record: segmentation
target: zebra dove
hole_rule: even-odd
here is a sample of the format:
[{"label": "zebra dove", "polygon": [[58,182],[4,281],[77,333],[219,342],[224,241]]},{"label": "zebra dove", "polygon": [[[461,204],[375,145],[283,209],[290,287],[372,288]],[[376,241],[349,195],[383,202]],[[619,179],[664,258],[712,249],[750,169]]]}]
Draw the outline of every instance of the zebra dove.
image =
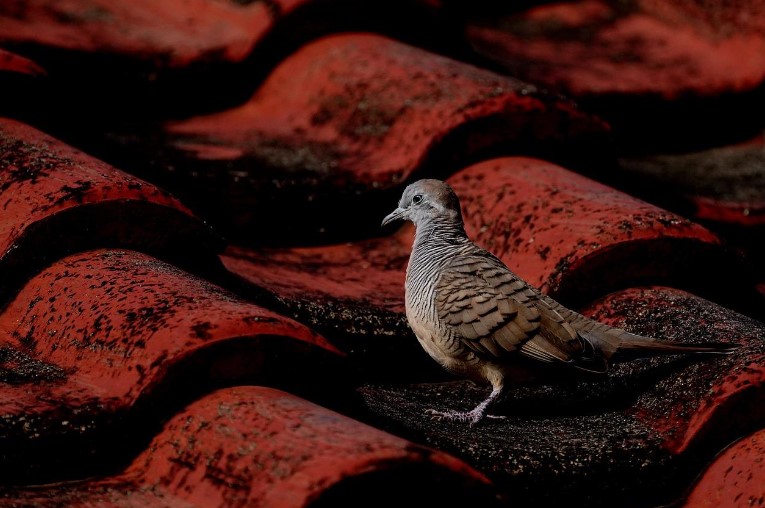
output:
[{"label": "zebra dove", "polygon": [[593,320],[566,308],[526,283],[495,256],[473,243],[466,235],[458,198],[446,182],[426,178],[406,187],[396,210],[383,219],[382,226],[400,219],[412,221],[416,227],[416,234],[406,273],[405,304],[408,322],[424,350],[449,372],[492,386],[491,394],[470,412],[428,410],[433,416],[476,424],[486,415],[488,406],[503,395],[506,385],[526,380],[538,374],[541,364],[558,365],[599,373],[605,372],[610,362],[660,355],[691,353],[730,353],[735,345],[716,343],[690,345],[668,342],[633,334]]}]

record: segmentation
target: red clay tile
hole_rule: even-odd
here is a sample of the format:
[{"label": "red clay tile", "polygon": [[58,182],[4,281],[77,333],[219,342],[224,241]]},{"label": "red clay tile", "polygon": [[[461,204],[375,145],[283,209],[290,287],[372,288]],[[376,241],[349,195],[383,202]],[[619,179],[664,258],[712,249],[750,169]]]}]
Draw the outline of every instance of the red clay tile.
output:
[{"label": "red clay tile", "polygon": [[[716,300],[740,308],[752,294],[753,284],[746,273],[736,272],[737,259],[722,246],[720,240],[708,230],[680,216],[547,162],[529,159],[499,159],[478,164],[451,177],[449,181],[461,197],[468,234],[512,266],[528,281],[553,296],[574,305],[579,305],[615,289],[646,283],[656,283],[688,289]],[[718,281],[699,280],[699,274],[706,272],[709,266],[730,271]],[[746,286],[747,292],[737,297],[721,287],[729,284],[738,287]]]},{"label": "red clay tile", "polygon": [[677,289],[654,287],[616,292],[589,306],[584,312],[601,320],[641,333],[683,342],[720,341],[738,343],[743,346],[730,356],[639,360],[615,366],[607,376],[564,377],[535,386],[521,386],[511,391],[506,401],[493,411],[508,417],[482,425],[479,432],[462,424],[447,421],[433,422],[424,412],[426,408],[469,408],[485,396],[485,389],[473,387],[469,382],[370,385],[361,390],[369,406],[395,433],[416,441],[421,439],[461,458],[489,476],[499,488],[522,505],[556,505],[576,499],[579,506],[655,506],[677,500],[716,453],[734,439],[765,423],[765,325]]},{"label": "red clay tile", "polygon": [[686,508],[718,508],[762,506],[765,502],[765,430],[761,430],[742,439],[723,452],[704,473],[693,489],[685,504]]},{"label": "red clay tile", "polygon": [[40,76],[45,75],[44,69],[31,60],[11,52],[4,50],[0,48],[0,73],[8,72],[11,73],[17,73],[32,76]]},{"label": "red clay tile", "polygon": [[[336,12],[340,2],[307,0],[276,0],[269,2],[222,2],[206,0],[175,0],[158,3],[145,0],[140,0],[124,4],[116,4],[107,0],[75,0],[53,3],[42,0],[30,0],[22,3],[4,3],[0,8],[0,44],[9,47],[19,47],[31,52],[44,53],[45,49],[71,52],[75,54],[102,54],[128,56],[158,70],[165,68],[179,68],[201,62],[240,62],[246,59],[256,46],[274,30],[275,25],[296,14],[303,15],[301,11],[310,9],[315,13],[321,10],[334,11],[335,17],[341,19],[346,14]],[[395,7],[414,11],[419,5],[436,10],[441,6],[438,0],[413,0],[399,3]],[[346,5],[346,9],[355,12],[352,5]],[[375,7],[374,12],[383,10]]]},{"label": "red clay tile", "polygon": [[621,159],[620,165],[631,179],[630,188],[656,201],[664,201],[667,205],[684,211],[686,216],[724,226],[737,226],[742,228],[761,227],[765,224],[765,137],[761,134],[744,143],[688,153],[672,153]]},{"label": "red clay tile", "polygon": [[762,282],[765,278],[765,246],[762,241],[765,230],[765,143],[762,133],[746,142],[687,153],[669,153],[647,156],[624,157],[620,159],[621,174],[629,191],[709,226],[742,251],[751,266],[750,278]]},{"label": "red clay tile", "polygon": [[[698,291],[742,308],[756,308],[758,294],[753,289],[754,282],[736,271],[735,259],[725,251],[716,237],[699,225],[547,162],[525,158],[504,158],[479,163],[453,175],[449,180],[462,200],[468,235],[497,255],[526,280],[571,305],[581,305],[614,289],[645,283],[665,283]],[[229,247],[222,259],[227,268],[275,295],[274,304],[280,304],[313,327],[336,338],[341,348],[386,368],[388,355],[396,355],[400,347],[410,351],[405,357],[430,364],[411,337],[403,317],[403,279],[412,239],[410,226],[388,237],[331,246],[284,249],[252,249]],[[712,267],[728,274],[713,278],[700,276]],[[420,366],[401,363],[398,372],[416,372]],[[391,210],[397,202],[393,198],[387,206]]]},{"label": "red clay tile", "polygon": [[694,146],[734,139],[754,129],[761,129],[762,93],[756,91],[765,81],[765,9],[759,0],[732,2],[703,2],[684,0],[642,0],[631,2],[616,2],[605,0],[587,0],[579,2],[551,2],[519,13],[495,14],[470,24],[466,34],[478,52],[498,62],[513,75],[560,91],[574,97],[610,121],[621,144],[641,149],[653,143],[667,147],[681,143]]},{"label": "red clay tile", "polygon": [[587,0],[580,2],[553,2],[505,17],[499,17],[469,28],[468,33],[477,49],[503,62],[519,76],[563,90],[578,97],[594,94],[656,94],[671,100],[686,94],[710,95],[755,89],[765,78],[765,10],[759,1],[746,1],[735,3],[702,3],[683,0],[643,0],[626,4],[601,0]]},{"label": "red clay tile", "polygon": [[595,145],[607,129],[600,120],[579,111],[573,103],[545,94],[531,85],[371,34],[347,34],[324,38],[306,45],[279,65],[247,103],[226,111],[167,124],[154,142],[134,147],[129,138],[122,138],[132,158],[143,157],[132,166],[154,164],[154,169],[142,176],[161,181],[194,207],[204,211],[234,242],[247,244],[275,241],[304,244],[318,238],[369,235],[369,229],[407,179],[423,173],[444,175],[467,162],[497,151],[546,153],[546,157],[601,155],[604,145]]},{"label": "red clay tile", "polygon": [[[92,125],[93,120],[118,123],[132,116],[155,118],[166,114],[187,116],[194,111],[208,111],[245,100],[254,86],[272,67],[301,44],[323,34],[341,31],[379,31],[430,45],[466,47],[463,39],[454,37],[447,20],[440,18],[440,0],[400,0],[359,4],[342,0],[282,0],[260,1],[172,0],[160,2],[141,0],[118,4],[107,0],[70,0],[63,2],[31,0],[22,2],[3,2],[0,6],[0,46],[36,60],[48,70],[55,86],[47,92],[53,99],[35,118],[46,125],[58,122],[62,135],[72,131],[71,122],[83,121],[77,129],[93,128],[94,134],[103,132]],[[65,112],[65,122],[50,115],[52,109]]]},{"label": "red clay tile", "polygon": [[0,489],[0,506],[45,506],[66,502],[66,506],[157,506],[265,506],[269,507],[338,506],[389,506],[397,501],[436,503],[440,506],[458,506],[460,502],[475,506],[492,506],[493,499],[485,478],[463,463],[443,453],[420,446],[363,424],[281,391],[262,387],[239,387],[217,391],[195,402],[173,417],[147,448],[124,472],[107,479],[29,489]]},{"label": "red clay tile", "polygon": [[122,172],[24,124],[8,119],[0,119],[0,190],[2,194],[0,222],[0,305],[12,296],[14,287],[47,263],[69,253],[97,246],[129,247],[152,253],[185,266],[214,267],[217,262],[214,255],[221,241],[205,225],[170,195],[154,186]]},{"label": "red clay tile", "polygon": [[237,298],[214,285],[149,256],[130,251],[95,250],[64,258],[32,278],[0,315],[0,409],[1,473],[5,482],[27,481],[97,472],[123,460],[126,453],[134,453],[151,426],[179,404],[204,391],[228,383],[268,382],[339,404],[343,398],[341,383],[347,383],[336,349],[323,338],[287,318]]},{"label": "red clay tile", "polygon": [[34,48],[39,52],[49,48],[85,54],[100,53],[115,55],[129,55],[138,60],[144,60],[152,66],[169,68],[188,66],[192,61],[210,59],[229,61],[242,61],[251,51],[257,39],[264,34],[272,21],[268,6],[261,2],[247,3],[192,0],[160,2],[141,1],[119,4],[105,0],[70,1],[53,3],[42,0],[19,2],[6,2],[0,9],[0,42],[7,47]]},{"label": "red clay tile", "polygon": [[761,406],[765,396],[765,344],[762,323],[738,315],[734,312],[678,290],[663,288],[635,288],[611,295],[589,306],[589,313],[598,319],[616,326],[637,330],[642,334],[686,342],[716,341],[741,343],[744,347],[729,357],[696,362],[684,371],[656,384],[637,399],[630,412],[662,435],[665,447],[675,454],[691,451],[703,441],[714,443],[710,450],[718,450],[742,432],[763,421],[765,414]]}]

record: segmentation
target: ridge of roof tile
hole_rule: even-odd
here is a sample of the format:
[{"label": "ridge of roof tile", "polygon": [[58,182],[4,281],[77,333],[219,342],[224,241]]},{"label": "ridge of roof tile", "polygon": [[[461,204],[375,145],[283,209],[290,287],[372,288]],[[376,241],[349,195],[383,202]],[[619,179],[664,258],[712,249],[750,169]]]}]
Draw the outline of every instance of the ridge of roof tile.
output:
[{"label": "ridge of roof tile", "polygon": [[708,468],[699,479],[691,491],[684,506],[691,508],[707,508],[729,506],[754,506],[765,503],[765,434],[765,430],[760,430],[741,439],[723,451]]}]

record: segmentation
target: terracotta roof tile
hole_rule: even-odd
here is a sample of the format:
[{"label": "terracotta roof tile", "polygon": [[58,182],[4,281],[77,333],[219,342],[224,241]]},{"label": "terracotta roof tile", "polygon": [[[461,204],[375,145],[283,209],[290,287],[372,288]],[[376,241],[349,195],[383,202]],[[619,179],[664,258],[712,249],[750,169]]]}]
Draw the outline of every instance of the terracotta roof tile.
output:
[{"label": "terracotta roof tile", "polygon": [[[399,0],[358,3],[341,0],[291,0],[245,1],[173,0],[158,2],[140,0],[119,4],[104,0],[72,1],[51,3],[44,0],[0,4],[0,46],[36,61],[47,70],[54,84],[47,92],[57,100],[48,102],[44,111],[59,109],[70,115],[94,116],[100,121],[120,119],[101,116],[105,110],[118,112],[123,117],[169,111],[186,116],[189,112],[189,101],[202,108],[216,108],[241,98],[283,58],[302,44],[323,34],[341,31],[378,31],[430,45],[447,45],[467,47],[463,40],[453,37],[452,24],[442,18],[440,0]],[[44,122],[55,119],[38,110],[37,119]],[[99,104],[98,109],[77,106]],[[425,23],[430,30],[418,30]],[[78,128],[87,128],[88,121]]]},{"label": "terracotta roof tile", "polygon": [[0,225],[0,304],[12,296],[17,285],[39,268],[65,254],[99,246],[109,246],[135,248],[168,258],[183,266],[214,267],[217,263],[213,255],[220,245],[220,238],[173,197],[153,185],[134,177],[65,144],[29,126],[10,119],[0,119],[0,208],[2,212]]},{"label": "terracotta roof tile", "polygon": [[701,508],[703,507],[754,506],[765,504],[765,430],[761,430],[749,436],[743,438],[721,453],[701,477],[689,495],[685,506]]},{"label": "terracotta roof tile", "polygon": [[[649,283],[663,283],[698,291],[744,310],[755,311],[762,302],[748,273],[712,232],[683,218],[545,161],[525,158],[502,158],[479,163],[454,174],[449,180],[462,200],[468,234],[483,246],[496,254],[523,278],[570,305],[581,305],[614,289]],[[256,286],[272,292],[277,303],[326,334],[331,334],[343,349],[385,367],[395,356],[400,371],[417,370],[424,358],[403,321],[403,279],[412,239],[411,228],[407,226],[390,236],[358,242],[316,247],[269,249],[228,248],[222,258],[227,268]],[[728,273],[713,280],[698,277],[711,266]],[[416,350],[404,356],[418,362],[407,368],[398,358],[402,350]],[[396,206],[393,199],[387,208]]]},{"label": "terracotta roof tile", "polygon": [[696,476],[723,446],[762,421],[761,404],[765,388],[763,324],[679,290],[657,287],[617,292],[590,306],[585,313],[632,331],[683,342],[714,340],[742,343],[743,347],[730,357],[640,360],[616,366],[606,378],[576,378],[517,388],[494,413],[508,415],[507,420],[493,421],[479,431],[451,422],[434,423],[424,412],[427,408],[469,408],[486,395],[485,388],[473,386],[468,382],[413,384],[393,383],[368,385],[361,390],[372,412],[399,434],[452,453],[485,472],[505,492],[511,493],[515,503],[553,505],[572,499],[583,505],[614,505],[624,503],[639,506],[655,506],[680,498]]},{"label": "terracotta roof tile", "polygon": [[401,499],[437,503],[441,506],[453,506],[459,502],[492,507],[495,499],[485,477],[448,455],[401,439],[281,391],[255,386],[232,388],[215,392],[198,400],[175,415],[139,456],[122,472],[107,478],[29,488],[0,488],[0,506],[150,506],[191,507],[252,505],[274,507],[321,506],[346,506],[367,498],[369,506],[384,506]]},{"label": "terracotta roof tile", "polygon": [[[339,383],[338,351],[323,338],[290,319],[240,299],[218,287],[159,260],[131,251],[95,250],[61,259],[31,279],[0,315],[0,341],[2,353],[0,396],[0,440],[5,451],[0,466],[6,482],[29,482],[94,473],[100,468],[108,467],[141,443],[141,429],[145,432],[185,400],[220,384],[265,381],[300,391],[324,385],[319,395]],[[340,401],[343,395],[335,392],[332,399]],[[133,426],[134,433],[121,435]]]},{"label": "terracotta roof tile", "polygon": [[695,147],[735,140],[762,127],[753,104],[762,104],[761,87],[765,79],[765,10],[758,1],[705,4],[684,0],[641,0],[625,3],[602,0],[589,0],[580,2],[551,2],[520,9],[501,7],[488,15],[468,16],[466,33],[477,52],[496,62],[513,75],[544,85],[573,97],[611,122],[621,146],[638,151],[655,146],[674,151],[680,146]]},{"label": "terracotta roof tile", "polygon": [[[574,154],[600,153],[589,148],[605,141],[606,126],[601,120],[579,111],[573,103],[544,93],[531,85],[371,34],[345,34],[324,38],[306,45],[283,61],[246,103],[225,111],[166,124],[160,133],[153,134],[154,143],[135,133],[114,136],[126,144],[108,157],[129,157],[133,167],[153,166],[143,177],[161,181],[211,218],[236,243],[296,242],[287,233],[301,244],[322,239],[362,235],[370,220],[382,212],[383,199],[394,199],[404,181],[422,174],[446,175],[463,164],[492,152],[546,153],[548,157],[575,159]],[[268,214],[270,221],[258,220]]]},{"label": "terracotta roof tile", "polygon": [[[765,137],[761,134],[742,143],[686,153],[670,153],[630,157],[620,159],[620,166],[632,181],[631,186],[635,191],[684,211],[687,216],[711,223],[718,227],[751,228],[765,225],[765,161]],[[662,189],[661,194],[653,190],[658,184]]]}]

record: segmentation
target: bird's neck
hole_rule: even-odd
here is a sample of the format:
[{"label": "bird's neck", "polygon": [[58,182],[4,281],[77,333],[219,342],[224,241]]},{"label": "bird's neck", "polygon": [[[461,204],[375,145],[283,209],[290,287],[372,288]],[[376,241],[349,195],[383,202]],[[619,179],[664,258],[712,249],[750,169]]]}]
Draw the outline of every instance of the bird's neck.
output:
[{"label": "bird's neck", "polygon": [[413,250],[426,246],[432,247],[461,245],[469,241],[462,222],[448,219],[433,218],[423,223],[417,224]]},{"label": "bird's neck", "polygon": [[463,250],[464,246],[470,243],[461,222],[433,219],[423,223],[416,224],[416,234],[406,273],[406,298],[408,311],[415,300],[430,301],[440,269],[448,263]]}]

